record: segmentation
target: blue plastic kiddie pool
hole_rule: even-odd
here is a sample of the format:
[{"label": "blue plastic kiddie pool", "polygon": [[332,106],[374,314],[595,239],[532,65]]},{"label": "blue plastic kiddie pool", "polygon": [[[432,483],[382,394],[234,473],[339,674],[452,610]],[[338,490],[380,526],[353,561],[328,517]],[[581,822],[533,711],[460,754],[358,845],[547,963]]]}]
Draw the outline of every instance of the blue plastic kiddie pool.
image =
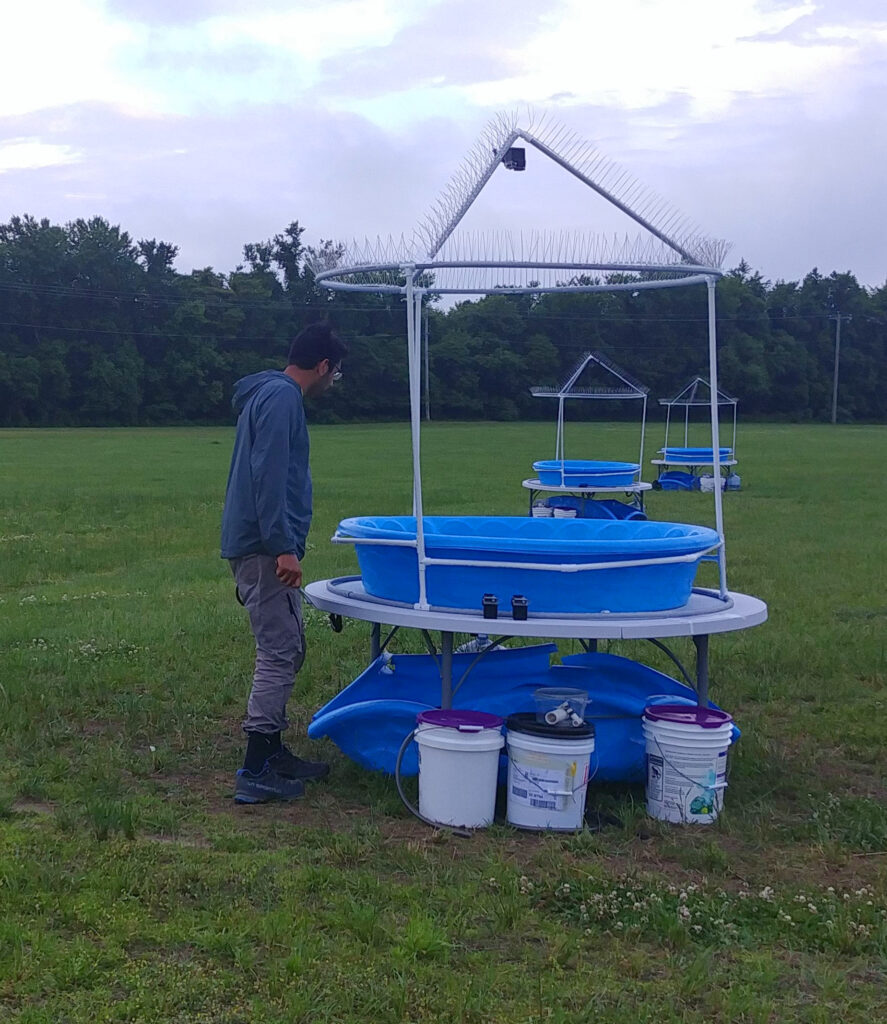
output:
[{"label": "blue plastic kiddie pool", "polygon": [[[698,563],[704,554],[718,544],[718,533],[707,527],[677,523],[649,521],[511,517],[435,516],[423,518],[426,555],[432,559],[450,559],[457,564],[426,566],[427,599],[431,607],[480,611],[484,594],[496,594],[502,614],[509,614],[514,594],[528,598],[530,613],[583,614],[605,612],[649,612],[681,607],[689,600]],[[354,539],[365,591],[374,598],[413,605],[419,600],[417,552],[408,542],[416,539],[415,517],[354,517],[341,521],[335,539]],[[570,568],[611,562],[614,568]],[[523,568],[528,563],[549,568]],[[666,560],[657,564],[643,564],[650,560]]]},{"label": "blue plastic kiddie pool", "polygon": [[545,486],[599,487],[631,486],[640,468],[640,464],[621,462],[570,460],[546,460],[533,462],[533,468],[537,473],[540,483]]},{"label": "blue plastic kiddie pool", "polygon": [[[669,446],[659,450],[659,454],[663,456],[664,460],[670,463],[709,464],[713,462],[714,452],[713,447],[673,447]],[[728,447],[719,447],[719,457],[721,461],[728,460],[732,457],[733,449]]]}]

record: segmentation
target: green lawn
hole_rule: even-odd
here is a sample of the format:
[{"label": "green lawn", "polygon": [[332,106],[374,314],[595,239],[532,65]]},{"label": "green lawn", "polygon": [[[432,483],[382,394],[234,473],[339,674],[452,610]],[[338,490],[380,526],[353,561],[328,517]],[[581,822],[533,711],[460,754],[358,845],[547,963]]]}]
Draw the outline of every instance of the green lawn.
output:
[{"label": "green lawn", "polygon": [[[334,774],[296,805],[237,809],[229,799],[242,745],[239,729],[251,666],[251,637],[218,548],[218,526],[233,432],[227,429],[0,431],[0,1020],[22,1022],[509,1022],[872,1022],[887,1017],[887,528],[887,428],[742,424],[737,443],[743,491],[725,495],[729,586],[768,601],[768,624],[711,641],[712,695],[741,725],[724,812],[715,826],[682,829],[646,819],[641,788],[590,788],[590,803],[622,821],[597,833],[539,836],[497,826],[468,840],[435,833],[408,816],[388,779],[359,771],[327,744],[300,745],[331,758]],[[310,579],[353,570],[353,551],[327,542],[344,515],[409,511],[409,433],[403,425],[317,427],[311,432],[317,512],[305,568]],[[431,424],[422,436],[427,512],[525,514],[529,464],[553,451],[553,424]],[[322,614],[308,611],[309,657],[290,709],[299,738],[312,712],[363,669],[368,655],[369,625],[352,621],[336,636]],[[569,425],[569,452],[621,459],[636,446],[634,425]],[[654,518],[711,524],[711,495],[650,492],[647,508]],[[651,645],[615,643],[609,649],[672,671]],[[401,632],[395,650],[423,650],[419,636]],[[661,443],[661,427],[653,424],[646,459]],[[692,661],[689,640],[674,647]]]}]

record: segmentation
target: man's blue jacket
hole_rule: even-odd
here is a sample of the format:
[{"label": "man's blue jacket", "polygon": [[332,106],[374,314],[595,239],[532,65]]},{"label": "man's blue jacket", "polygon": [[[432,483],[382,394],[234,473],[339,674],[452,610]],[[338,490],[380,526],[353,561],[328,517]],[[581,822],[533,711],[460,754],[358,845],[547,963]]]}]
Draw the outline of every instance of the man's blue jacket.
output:
[{"label": "man's blue jacket", "polygon": [[235,385],[232,405],[238,417],[222,521],[221,554],[223,558],[234,558],[256,553],[275,556],[293,552],[299,559],[303,557],[312,515],[312,487],[309,463],[309,440],[301,390],[296,382],[281,371],[263,371],[240,379]]}]

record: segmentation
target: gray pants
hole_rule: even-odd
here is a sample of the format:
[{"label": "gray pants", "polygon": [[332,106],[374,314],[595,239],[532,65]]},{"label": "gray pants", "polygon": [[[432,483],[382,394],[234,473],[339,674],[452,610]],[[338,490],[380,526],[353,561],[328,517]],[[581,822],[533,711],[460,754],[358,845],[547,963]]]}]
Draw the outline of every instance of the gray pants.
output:
[{"label": "gray pants", "polygon": [[305,643],[301,609],[301,596],[298,591],[283,584],[276,576],[276,559],[270,556],[256,554],[229,560],[241,600],[248,612],[256,646],[255,670],[247,707],[247,716],[241,725],[246,732],[273,733],[287,728],[286,705],[294,684],[296,674],[304,663]]}]

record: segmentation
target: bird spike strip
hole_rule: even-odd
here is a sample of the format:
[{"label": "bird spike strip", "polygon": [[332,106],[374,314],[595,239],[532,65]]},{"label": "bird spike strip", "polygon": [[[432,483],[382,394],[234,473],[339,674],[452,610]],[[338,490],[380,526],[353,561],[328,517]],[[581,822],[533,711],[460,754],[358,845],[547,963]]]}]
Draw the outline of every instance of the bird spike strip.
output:
[{"label": "bird spike strip", "polygon": [[522,139],[557,161],[637,222],[686,261],[714,267],[720,266],[729,248],[725,241],[704,236],[692,222],[656,193],[639,182],[617,163],[608,159],[591,143],[565,127],[547,114],[538,117],[528,108],[523,123],[516,112],[499,114],[490,121],[415,233],[417,250],[424,248],[428,259],[434,259],[497,168],[506,152],[518,139]]},{"label": "bird spike strip", "polygon": [[595,362],[623,381],[628,387],[642,394],[649,394],[649,388],[642,384],[629,373],[609,359],[608,357],[597,351],[592,351],[586,354]]},{"label": "bird spike strip", "polygon": [[[697,376],[692,380],[671,399],[659,399],[659,404],[665,406],[709,406],[711,402],[711,385],[707,379]],[[716,397],[717,405],[738,405],[738,400],[718,387]]]},{"label": "bird spike strip", "polygon": [[[516,113],[501,114],[492,119],[410,238],[390,236],[343,245],[315,260],[309,251],[309,264],[316,274],[341,268],[352,280],[366,284],[403,282],[404,276],[397,268],[434,264],[434,285],[451,291],[524,290],[536,283],[543,287],[569,287],[585,279],[590,271],[643,272],[647,279],[659,275],[644,268],[674,268],[676,277],[683,265],[720,268],[730,247],[724,240],[706,237],[686,218],[587,142],[546,115],[536,119],[530,110],[522,126]],[[505,153],[519,138],[538,148],[636,221],[645,231],[636,237],[563,230],[456,232],[460,222],[500,164]]]},{"label": "bird spike strip", "polygon": [[[506,231],[462,232],[450,237],[433,260],[425,258],[404,236],[370,239],[338,246],[333,260],[327,252],[323,261],[308,259],[314,273],[327,272],[337,267],[353,269],[432,264],[439,268],[442,264],[477,265],[466,270],[491,270],[493,265],[508,268],[510,275],[523,264],[535,264],[537,269],[550,268],[564,278],[563,271],[609,270],[619,265],[628,272],[656,266],[680,271],[687,262],[653,236],[606,235],[576,231],[522,231],[515,233]],[[524,275],[520,281],[532,279],[536,274]],[[474,276],[488,280],[490,273]]]}]

